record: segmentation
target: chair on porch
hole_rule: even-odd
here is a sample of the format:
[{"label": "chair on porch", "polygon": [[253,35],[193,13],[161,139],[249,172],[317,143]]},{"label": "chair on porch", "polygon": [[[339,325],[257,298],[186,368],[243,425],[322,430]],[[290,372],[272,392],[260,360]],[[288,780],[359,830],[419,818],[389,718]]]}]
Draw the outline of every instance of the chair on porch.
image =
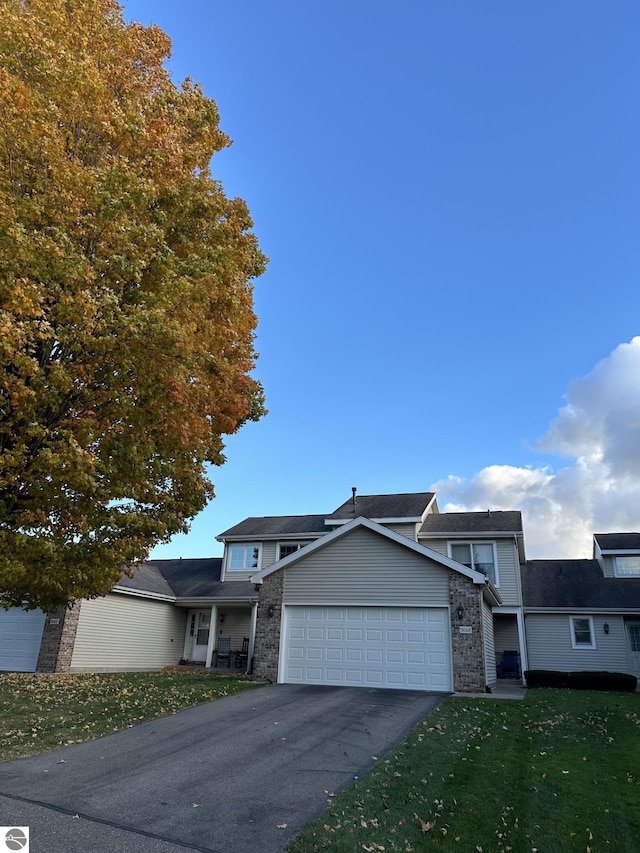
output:
[{"label": "chair on porch", "polygon": [[219,637],[216,650],[215,651],[215,667],[217,667],[220,660],[227,660],[227,667],[230,668],[231,664],[231,637]]},{"label": "chair on porch", "polygon": [[521,672],[520,668],[519,655],[516,650],[504,650],[498,662],[497,672],[498,678],[513,679],[517,679],[521,677]]},{"label": "chair on porch", "polygon": [[235,668],[242,668],[247,666],[248,661],[249,641],[249,637],[243,637],[242,647],[240,650],[236,650],[235,655],[235,659],[234,664]]}]

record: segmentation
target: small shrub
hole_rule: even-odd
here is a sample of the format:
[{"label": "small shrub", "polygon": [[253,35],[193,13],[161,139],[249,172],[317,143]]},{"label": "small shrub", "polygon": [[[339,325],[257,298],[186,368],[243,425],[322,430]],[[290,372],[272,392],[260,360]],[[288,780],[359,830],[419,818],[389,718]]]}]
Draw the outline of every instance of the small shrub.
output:
[{"label": "small shrub", "polygon": [[526,670],[525,677],[528,687],[565,688],[580,690],[596,690],[634,692],[637,686],[637,678],[629,674],[616,672],[596,671],[574,671],[570,672],[542,670]]}]

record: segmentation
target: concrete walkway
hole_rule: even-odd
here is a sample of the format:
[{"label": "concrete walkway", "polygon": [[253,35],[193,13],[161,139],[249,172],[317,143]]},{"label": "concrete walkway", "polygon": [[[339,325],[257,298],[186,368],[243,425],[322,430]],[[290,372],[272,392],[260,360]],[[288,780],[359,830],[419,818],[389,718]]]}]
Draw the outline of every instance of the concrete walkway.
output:
[{"label": "concrete walkway", "polygon": [[491,688],[491,693],[479,693],[475,694],[461,693],[453,694],[457,696],[493,699],[512,699],[521,700],[525,698],[527,689],[520,680],[508,680],[499,680],[495,686]]},{"label": "concrete walkway", "polygon": [[189,709],[103,738],[30,758],[0,763],[0,823],[31,828],[30,853],[170,853],[193,850],[208,853],[279,853],[304,824],[323,810],[331,797],[364,773],[446,697],[442,695],[393,690],[272,685]]}]

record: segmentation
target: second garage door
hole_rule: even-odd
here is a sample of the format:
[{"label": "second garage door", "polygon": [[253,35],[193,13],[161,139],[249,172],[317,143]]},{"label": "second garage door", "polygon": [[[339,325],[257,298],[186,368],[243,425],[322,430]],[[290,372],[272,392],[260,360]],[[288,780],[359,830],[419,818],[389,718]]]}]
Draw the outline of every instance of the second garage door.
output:
[{"label": "second garage door", "polygon": [[284,682],[442,691],[449,692],[452,688],[449,623],[448,612],[445,608],[408,608],[312,606],[292,605],[285,607],[283,628],[284,646],[281,655],[281,678]]},{"label": "second garage door", "polygon": [[0,607],[0,670],[34,672],[37,664],[45,620],[45,614],[40,610],[25,611],[18,608],[11,608],[5,611]]}]

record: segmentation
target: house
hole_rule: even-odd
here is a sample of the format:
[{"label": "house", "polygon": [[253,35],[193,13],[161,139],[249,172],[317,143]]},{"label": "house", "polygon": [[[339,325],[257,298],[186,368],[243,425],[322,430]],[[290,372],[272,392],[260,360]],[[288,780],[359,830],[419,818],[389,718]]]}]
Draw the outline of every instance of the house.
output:
[{"label": "house", "polygon": [[640,533],[596,533],[591,560],[527,560],[520,511],[441,513],[432,492],[360,496],[354,489],[350,498],[329,514],[248,518],[217,536],[225,549],[222,558],[194,560],[151,560],[126,577],[104,598],[79,602],[71,609],[54,614],[14,611],[0,616],[0,669],[63,671],[157,669],[183,661],[214,665],[219,637],[229,637],[235,650],[248,638],[248,667],[258,679],[283,682],[398,688],[448,692],[482,692],[502,677],[521,678],[525,669],[607,670],[640,674]]}]

